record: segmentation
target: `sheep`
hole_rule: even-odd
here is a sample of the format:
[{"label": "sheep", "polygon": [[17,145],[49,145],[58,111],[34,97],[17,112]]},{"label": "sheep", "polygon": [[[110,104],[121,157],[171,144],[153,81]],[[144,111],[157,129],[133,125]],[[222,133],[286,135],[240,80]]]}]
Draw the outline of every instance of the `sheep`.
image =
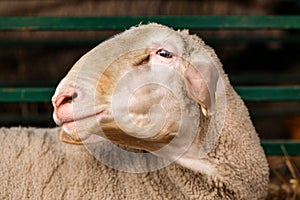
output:
[{"label": "sheep", "polygon": [[[60,129],[1,129],[2,152],[1,177],[6,181],[1,181],[1,197],[22,198],[29,198],[104,199],[263,199],[267,196],[268,172],[268,164],[258,136],[249,116],[248,111],[242,100],[232,87],[215,52],[195,35],[190,35],[187,30],[177,31],[162,25],[152,23],[131,28],[102,43],[80,58],[58,85],[52,99],[54,110],[53,117]],[[57,142],[59,133],[59,140],[72,145]],[[20,186],[23,180],[27,185]]]}]

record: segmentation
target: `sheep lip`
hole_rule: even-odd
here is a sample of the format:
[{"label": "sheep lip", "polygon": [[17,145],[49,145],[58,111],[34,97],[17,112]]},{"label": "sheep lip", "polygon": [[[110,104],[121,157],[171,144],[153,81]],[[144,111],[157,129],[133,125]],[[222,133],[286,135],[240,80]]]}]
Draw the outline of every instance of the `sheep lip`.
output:
[{"label": "sheep lip", "polygon": [[67,121],[63,121],[58,125],[61,126],[65,124],[72,123],[84,120],[90,118],[103,116],[103,115],[107,114],[107,110],[103,110],[101,111],[91,115],[88,115],[74,119]]}]

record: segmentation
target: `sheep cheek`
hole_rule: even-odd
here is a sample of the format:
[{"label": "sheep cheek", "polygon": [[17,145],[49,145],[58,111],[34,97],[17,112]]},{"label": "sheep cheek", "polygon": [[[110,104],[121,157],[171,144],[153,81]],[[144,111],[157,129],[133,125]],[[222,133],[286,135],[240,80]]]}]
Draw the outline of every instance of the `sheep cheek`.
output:
[{"label": "sheep cheek", "polygon": [[[105,97],[111,97],[113,92],[114,91],[117,80],[116,80],[118,75],[115,73],[116,69],[114,72],[112,68],[108,68],[108,69],[104,71],[102,75],[101,75],[97,84],[98,84],[96,88],[96,98],[98,99],[102,99]],[[107,103],[105,102],[98,102],[101,104]]]},{"label": "sheep cheek", "polygon": [[[143,85],[135,90],[129,99],[123,99],[126,107],[120,109],[127,113],[122,113],[123,111],[116,116],[113,116],[109,119],[102,119],[99,123],[100,126],[107,138],[118,144],[124,144],[131,147],[140,148],[147,150],[151,150],[160,148],[164,145],[167,145],[174,137],[178,131],[179,127],[181,113],[180,108],[180,104],[172,92],[158,84],[152,84],[148,85]],[[99,78],[96,93],[96,100],[97,104],[104,104],[110,108],[112,108],[113,95],[121,79],[129,72],[134,72],[138,76],[151,69],[144,65],[140,68],[137,68],[137,65],[132,64],[132,60],[141,61],[145,56],[145,50],[138,52],[131,52],[119,58],[104,71]],[[161,111],[156,109],[162,109],[164,121],[163,126],[157,132],[147,134],[141,138],[140,138],[138,134],[133,133],[127,134],[119,127],[114,118],[120,116],[129,115],[129,120],[130,126],[126,122],[125,127],[136,127],[138,129],[142,129],[149,126],[153,126],[157,127],[155,123],[151,119],[151,114],[155,114],[152,116],[158,116]],[[128,85],[128,89],[132,86]],[[112,110],[112,114],[116,114]]]},{"label": "sheep cheek", "polygon": [[129,111],[132,122],[133,123],[142,128],[152,123],[151,122],[150,113],[153,112],[153,106],[159,105],[158,109],[163,109],[165,114],[164,119],[164,123],[161,129],[153,135],[149,135],[149,137],[144,139],[161,144],[168,144],[175,136],[179,129],[179,125],[181,116],[181,112],[180,108],[179,103],[174,95],[164,87],[157,85],[147,85],[138,89],[132,96],[129,102]]}]

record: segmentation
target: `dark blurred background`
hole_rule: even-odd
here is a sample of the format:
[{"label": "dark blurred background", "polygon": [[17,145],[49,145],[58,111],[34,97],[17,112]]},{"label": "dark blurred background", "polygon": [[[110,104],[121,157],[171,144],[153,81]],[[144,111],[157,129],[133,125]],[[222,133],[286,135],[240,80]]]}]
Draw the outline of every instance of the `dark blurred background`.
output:
[{"label": "dark blurred background", "polygon": [[[291,15],[300,14],[300,0],[249,0],[239,1],[230,0],[226,1],[216,0],[148,0],[144,1],[136,0],[70,0],[66,1],[56,0],[24,0],[20,1],[0,0],[0,16],[117,16],[156,15]],[[59,81],[82,55],[103,40],[121,31],[0,31],[0,87],[55,87]],[[223,64],[234,86],[255,85],[300,85],[300,61],[299,57],[300,49],[300,35],[298,31],[276,30],[192,30],[191,33],[196,33],[215,49]],[[262,138],[300,138],[300,102],[246,102],[255,125]],[[50,103],[1,103],[0,108],[0,126],[27,126],[54,127],[55,125],[51,117],[52,113],[52,107]],[[39,120],[33,118],[37,115]],[[20,119],[15,116],[22,116]]]}]

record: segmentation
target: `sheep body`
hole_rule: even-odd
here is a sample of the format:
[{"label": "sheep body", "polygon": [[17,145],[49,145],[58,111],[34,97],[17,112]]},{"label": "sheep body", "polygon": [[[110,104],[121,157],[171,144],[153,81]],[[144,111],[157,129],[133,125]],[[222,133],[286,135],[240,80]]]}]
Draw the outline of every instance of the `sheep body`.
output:
[{"label": "sheep body", "polygon": [[[0,188],[0,198],[3,199],[76,199],[185,199],[196,198],[215,195],[215,196],[226,197],[228,191],[222,191],[212,185],[208,189],[204,183],[209,181],[214,184],[219,185],[213,181],[200,176],[198,178],[191,172],[182,168],[177,165],[172,165],[159,171],[140,174],[136,174],[126,173],[115,170],[103,165],[87,152],[85,148],[81,146],[75,146],[64,144],[58,141],[58,129],[16,128],[0,128],[1,153],[0,176],[1,177]],[[211,191],[208,193],[202,193],[201,191]]]},{"label": "sheep body", "polygon": [[[147,172],[147,169],[159,162],[159,158],[154,156],[150,158],[146,157],[131,167],[145,168],[144,173],[127,173],[108,167],[88,153],[84,147],[63,144],[58,141],[58,129],[12,128],[14,129],[0,129],[1,153],[2,161],[0,165],[1,175],[1,198],[23,199],[27,198],[40,199],[125,199],[264,199],[267,194],[268,172],[268,165],[258,137],[250,119],[247,109],[241,99],[233,89],[214,51],[196,36],[190,36],[186,31],[176,32],[163,26],[152,24],[147,26],[154,34],[156,28],[160,28],[168,35],[174,33],[181,41],[182,46],[191,51],[197,51],[193,45],[187,46],[194,42],[200,45],[215,65],[224,84],[224,93],[219,93],[218,100],[226,97],[226,105],[217,105],[224,106],[224,124],[217,135],[209,136],[214,130],[208,131],[210,124],[220,124],[221,109],[216,109],[216,113],[210,117],[203,117],[210,112],[203,112],[200,118],[200,131],[195,138],[191,146],[179,159],[167,166],[155,171]],[[122,34],[101,46],[97,47],[81,59],[69,73],[73,74],[87,62],[90,69],[99,63],[108,62],[105,56],[101,58],[96,56],[104,45],[107,49],[107,55],[108,57],[111,44],[118,45],[116,38],[122,38]],[[110,160],[118,164],[121,160],[132,160],[111,150],[110,142],[106,140],[94,145],[103,146],[95,153],[105,159]],[[126,140],[120,142],[120,135],[114,135],[117,144],[126,145]],[[126,37],[140,28],[136,27],[125,33]],[[191,112],[201,113],[199,106]],[[131,147],[140,144],[133,140]],[[119,56],[120,52],[116,52],[115,58]],[[67,83],[68,79],[64,79],[62,83]],[[189,157],[196,163],[190,162]],[[125,44],[122,48],[126,51]],[[138,45],[142,46],[142,40]],[[147,147],[148,143],[141,147]],[[137,34],[143,35],[141,31]],[[208,151],[205,145],[209,146]],[[202,157],[199,153],[203,153]]]},{"label": "sheep body", "polygon": [[[183,168],[176,164],[171,165],[158,171],[139,174],[134,174],[117,171],[106,166],[99,162],[91,155],[86,150],[83,146],[75,146],[62,143],[58,141],[58,137],[59,129],[15,128],[0,128],[1,153],[0,174],[1,179],[0,184],[0,199],[66,199],[256,199],[257,191],[251,191],[253,198],[249,198],[247,185],[237,185],[227,182],[203,176]],[[236,187],[245,189],[237,192]],[[258,159],[258,167],[262,166]],[[266,183],[260,183],[262,186]]]}]

